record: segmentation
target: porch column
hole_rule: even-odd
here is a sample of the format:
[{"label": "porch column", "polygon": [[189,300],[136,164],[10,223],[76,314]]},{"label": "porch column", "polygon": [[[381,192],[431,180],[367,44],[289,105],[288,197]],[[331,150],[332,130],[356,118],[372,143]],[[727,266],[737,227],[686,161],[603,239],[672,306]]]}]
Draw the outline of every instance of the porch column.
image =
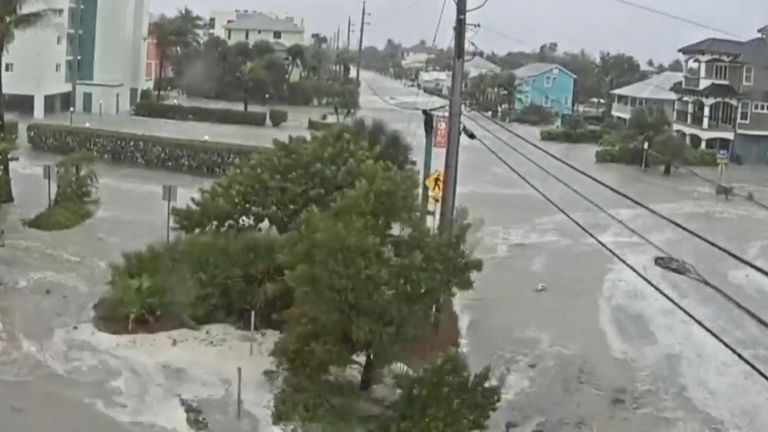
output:
[{"label": "porch column", "polygon": [[45,94],[34,94],[33,111],[33,115],[34,119],[43,119],[45,115]]},{"label": "porch column", "polygon": [[690,146],[692,142],[692,134],[686,134],[685,141],[688,146]]},{"label": "porch column", "polygon": [[709,123],[710,109],[711,105],[706,105],[704,106],[703,119],[703,125],[702,125],[704,129],[708,129],[709,127]]},{"label": "porch column", "polygon": [[693,118],[694,102],[692,99],[688,104],[688,111],[687,122],[688,124],[692,124],[693,122]]}]

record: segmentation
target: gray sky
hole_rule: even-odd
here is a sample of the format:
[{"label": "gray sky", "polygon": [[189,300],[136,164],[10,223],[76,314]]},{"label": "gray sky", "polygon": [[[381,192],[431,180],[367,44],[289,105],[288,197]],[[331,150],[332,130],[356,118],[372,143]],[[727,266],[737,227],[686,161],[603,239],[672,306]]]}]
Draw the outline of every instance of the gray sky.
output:
[{"label": "gray sky", "polygon": [[[470,15],[470,22],[477,22],[487,27],[471,39],[485,51],[505,52],[512,49],[531,49],[549,41],[558,41],[562,50],[576,50],[582,48],[594,53],[602,50],[621,51],[636,55],[643,63],[650,57],[667,61],[676,58],[676,48],[703,38],[727,36],[647,12],[610,0],[490,0],[485,8]],[[342,24],[345,38],[347,17],[351,14],[354,22],[359,22],[362,0],[150,0],[154,12],[171,12],[186,4],[205,16],[210,10],[253,9],[305,18],[308,33],[319,32],[329,34]],[[388,37],[410,44],[424,38],[431,44],[442,0],[368,0],[371,26],[366,30],[366,44],[381,45]],[[631,0],[637,3],[678,15],[748,38],[756,36],[755,30],[768,23],[768,7],[765,0]],[[448,0],[442,30],[437,40],[439,45],[446,46],[450,43],[450,30],[455,12],[453,1]],[[470,5],[478,5],[483,0],[468,0]]]}]

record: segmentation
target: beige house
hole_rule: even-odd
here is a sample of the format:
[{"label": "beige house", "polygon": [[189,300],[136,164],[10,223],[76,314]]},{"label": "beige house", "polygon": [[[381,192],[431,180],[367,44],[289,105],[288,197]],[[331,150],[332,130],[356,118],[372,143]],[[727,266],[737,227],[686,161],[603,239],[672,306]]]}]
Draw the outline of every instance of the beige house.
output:
[{"label": "beige house", "polygon": [[297,23],[294,17],[279,17],[256,11],[240,10],[229,12],[212,12],[209,21],[209,27],[212,34],[221,38],[232,44],[240,42],[253,43],[257,41],[267,41],[276,45],[286,47],[296,44],[304,44],[305,40],[304,35],[305,31],[303,21]]}]

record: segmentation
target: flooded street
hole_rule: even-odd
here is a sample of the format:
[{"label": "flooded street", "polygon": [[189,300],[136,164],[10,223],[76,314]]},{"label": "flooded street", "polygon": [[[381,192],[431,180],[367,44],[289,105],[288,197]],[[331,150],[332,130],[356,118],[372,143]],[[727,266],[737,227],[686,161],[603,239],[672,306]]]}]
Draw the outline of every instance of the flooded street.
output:
[{"label": "flooded street", "polygon": [[[768,386],[726,349],[553,208],[477,142],[462,140],[458,201],[479,221],[477,254],[485,260],[485,270],[476,277],[476,290],[458,298],[464,349],[473,368],[490,364],[503,388],[503,400],[490,428],[498,432],[509,419],[527,427],[543,423],[548,431],[703,431],[714,425],[733,432],[768,431]],[[91,305],[105,292],[110,263],[119,262],[121,254],[165,239],[165,204],[160,200],[162,184],[179,185],[179,205],[184,205],[209,179],[98,163],[101,202],[97,216],[69,232],[43,233],[23,228],[20,220],[37,214],[47,203],[41,167],[54,158],[30,152],[22,138],[21,160],[11,166],[17,203],[5,209],[6,246],[0,253],[0,431],[184,431],[186,427],[177,394],[200,399],[212,423],[224,431],[265,431],[269,397],[263,375],[274,334],[262,335],[255,357],[249,357],[245,335],[223,326],[154,336],[118,338],[96,333],[90,325]],[[715,197],[710,185],[682,171],[667,179],[654,170],[644,173],[632,167],[594,164],[594,147],[542,143],[556,154],[670,217],[763,266],[768,266],[768,211],[742,199],[725,201]],[[520,157],[471,121],[466,122],[479,137],[602,240],[764,369],[768,369],[768,333],[703,285],[657,268],[652,262],[658,251]],[[559,164],[474,113],[469,115],[667,250],[691,263],[706,277],[763,316],[768,316],[768,280],[696,239]],[[363,73],[361,116],[381,119],[404,133],[414,144],[414,155],[421,167],[423,131],[419,107],[443,106],[444,102],[377,75]],[[244,366],[246,418],[235,422],[232,384],[236,366]],[[765,171],[737,169],[739,187],[765,193]],[[537,129],[514,126],[523,135],[538,142]],[[443,151],[435,150],[432,169],[442,168]],[[548,289],[535,291],[542,282]]]}]

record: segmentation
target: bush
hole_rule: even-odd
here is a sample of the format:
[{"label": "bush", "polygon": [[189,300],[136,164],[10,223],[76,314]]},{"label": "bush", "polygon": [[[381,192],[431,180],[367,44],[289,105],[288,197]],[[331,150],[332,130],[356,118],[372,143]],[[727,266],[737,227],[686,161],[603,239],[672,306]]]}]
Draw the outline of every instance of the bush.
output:
[{"label": "bush", "polygon": [[79,152],[85,152],[93,155],[99,159],[120,163],[134,164],[154,168],[159,168],[205,175],[221,175],[255,152],[263,151],[266,147],[249,146],[203,141],[197,141],[96,129],[64,125],[32,123],[27,128],[28,140],[32,148],[36,150],[66,155]]},{"label": "bush", "polygon": [[684,165],[693,166],[718,166],[717,156],[717,152],[713,150],[702,150],[688,149],[684,157],[683,162]]},{"label": "bush", "polygon": [[91,207],[84,204],[68,202],[54,205],[36,216],[30,220],[24,221],[24,225],[31,228],[44,231],[58,231],[71,229],[81,224],[92,217],[94,213]]},{"label": "bush", "polygon": [[286,123],[288,119],[288,113],[286,110],[278,109],[271,109],[269,112],[269,119],[272,126],[277,127],[284,123]]},{"label": "bush", "polygon": [[18,122],[14,120],[6,119],[5,128],[6,128],[5,137],[8,138],[3,141],[7,144],[16,144],[18,139],[19,127]]},{"label": "bush", "polygon": [[155,93],[150,89],[143,89],[142,91],[141,89],[139,100],[140,102],[151,101],[155,98]]},{"label": "bush", "polygon": [[543,125],[552,124],[555,118],[554,114],[547,108],[539,105],[531,104],[522,109],[515,117],[514,121],[534,125]]},{"label": "bush", "polygon": [[302,80],[289,83],[287,87],[287,103],[294,105],[311,105],[315,98],[315,88],[312,83]]},{"label": "bush", "polygon": [[266,126],[267,116],[266,112],[252,111],[243,111],[227,109],[220,109],[192,106],[188,106],[158,103],[145,101],[137,103],[134,109],[134,115],[144,117],[169,119],[174,120],[203,122],[244,125],[261,126]]},{"label": "bush", "polygon": [[316,121],[318,120],[308,119],[308,129],[312,131],[322,132],[327,131],[331,129],[340,124],[341,123],[332,122]]},{"label": "bush", "polygon": [[571,143],[596,143],[600,141],[605,133],[604,129],[595,128],[573,129],[567,129],[556,128],[552,129],[547,129],[540,131],[541,139],[545,141],[553,141]]},{"label": "bush", "polygon": [[599,144],[601,147],[612,148],[623,146],[627,146],[633,144],[636,140],[635,135],[627,131],[617,131],[611,132],[606,129],[606,132],[603,136],[599,141]]}]

